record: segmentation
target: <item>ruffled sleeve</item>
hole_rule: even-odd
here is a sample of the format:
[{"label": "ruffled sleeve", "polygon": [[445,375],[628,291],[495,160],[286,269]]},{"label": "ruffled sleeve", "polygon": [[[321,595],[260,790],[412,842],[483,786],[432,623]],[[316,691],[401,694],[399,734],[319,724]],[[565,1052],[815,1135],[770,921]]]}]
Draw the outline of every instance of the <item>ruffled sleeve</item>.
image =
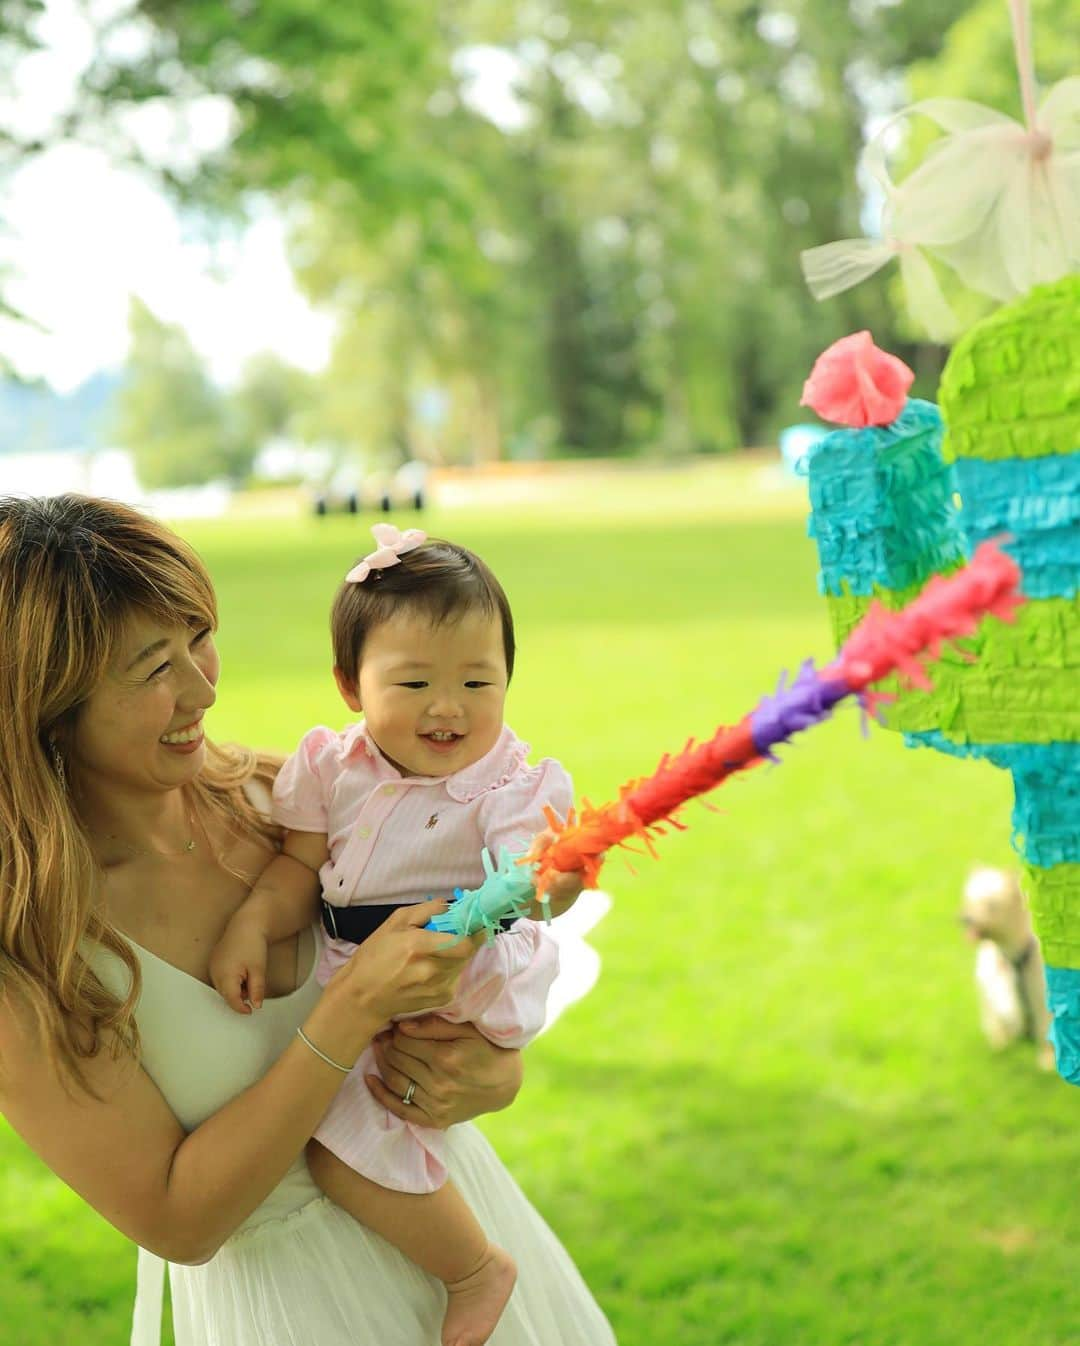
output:
[{"label": "ruffled sleeve", "polygon": [[565,818],[573,802],[573,788],[571,778],[559,762],[546,757],[537,766],[521,768],[504,784],[488,792],[481,798],[479,821],[484,844],[496,860],[502,846],[512,851],[526,850],[535,835],[547,826],[544,805],[550,805],[560,818]]},{"label": "ruffled sleeve", "polygon": [[439,1012],[441,1016],[454,1023],[471,1022],[494,1044],[510,1048],[523,1048],[541,1031],[546,1018],[548,996],[559,969],[559,946],[543,926],[531,920],[522,919],[495,940],[493,945],[483,947],[471,958],[462,975],[452,1004]]},{"label": "ruffled sleeve", "polygon": [[305,735],[296,751],[287,759],[276,777],[273,790],[272,820],[293,830],[324,833],[328,831],[328,802],[331,788],[339,773],[342,747],[341,736],[326,726],[316,726]]}]

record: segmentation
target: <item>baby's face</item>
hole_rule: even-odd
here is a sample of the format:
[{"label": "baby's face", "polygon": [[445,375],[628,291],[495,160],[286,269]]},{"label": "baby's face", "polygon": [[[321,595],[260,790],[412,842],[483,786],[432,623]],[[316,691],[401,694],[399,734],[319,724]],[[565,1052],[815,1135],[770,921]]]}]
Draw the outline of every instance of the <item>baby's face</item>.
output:
[{"label": "baby's face", "polygon": [[405,775],[447,776],[483,758],[496,743],[502,729],[507,676],[499,616],[469,612],[434,627],[425,616],[402,613],[379,625],[365,640],[359,675],[358,698],[370,734],[383,754]]}]

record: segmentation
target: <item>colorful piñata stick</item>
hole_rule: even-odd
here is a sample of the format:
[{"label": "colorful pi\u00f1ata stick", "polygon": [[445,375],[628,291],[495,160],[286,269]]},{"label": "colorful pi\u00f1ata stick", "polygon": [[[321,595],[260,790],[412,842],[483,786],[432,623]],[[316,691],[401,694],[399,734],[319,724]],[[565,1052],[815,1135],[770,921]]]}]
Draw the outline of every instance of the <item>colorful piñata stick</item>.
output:
[{"label": "colorful pi\u00f1ata stick", "polygon": [[652,854],[654,837],[663,833],[665,824],[683,828],[675,813],[683,803],[716,787],[729,776],[773,756],[772,749],[804,729],[827,719],[835,705],[851,695],[872,704],[869,685],[892,673],[921,686],[928,682],[921,659],[938,655],[943,642],[974,633],[982,616],[989,613],[1008,623],[1023,600],[1018,591],[1020,572],[1014,561],[991,542],[980,545],[969,564],[949,578],[934,577],[919,596],[897,613],[874,603],[830,666],[820,671],[807,659],[789,687],[783,674],[775,694],[763,697],[757,708],[733,727],[721,727],[709,742],[694,746],[692,740],[676,758],[665,756],[652,776],[623,785],[616,800],[596,807],[586,801],[578,817],[572,813],[564,822],[548,809],[547,818],[556,840],[528,854],[535,865],[536,891],[542,895],[556,872],[583,872],[587,886],[594,885],[607,850],[639,836]]},{"label": "colorful pi\u00f1ata stick", "polygon": [[464,937],[482,931],[486,931],[488,944],[492,943],[502,921],[527,915],[534,897],[533,868],[527,861],[524,853],[511,853],[505,848],[501,848],[498,867],[494,865],[489,851],[485,846],[481,856],[486,878],[477,890],[454,889],[454,902],[448,909],[428,922],[427,928]]},{"label": "colorful pi\u00f1ata stick", "polygon": [[730,775],[775,758],[773,748],[828,717],[839,702],[854,695],[869,709],[875,700],[868,686],[895,672],[911,685],[929,687],[922,659],[939,655],[943,642],[974,633],[982,617],[989,613],[1008,623],[1023,600],[1017,593],[1020,572],[1014,561],[991,542],[983,542],[967,567],[948,578],[933,577],[919,596],[900,611],[891,611],[874,601],[831,665],[819,672],[808,658],[789,686],[784,672],[774,694],[764,696],[756,709],[733,727],[721,727],[708,742],[695,746],[692,739],[676,757],[665,756],[652,776],[624,784],[616,800],[596,808],[586,800],[580,814],[561,820],[550,808],[544,812],[556,839],[545,847],[515,855],[503,850],[496,868],[486,848],[482,855],[486,878],[477,890],[455,890],[452,906],[428,923],[428,928],[462,937],[484,930],[491,943],[501,921],[526,915],[535,896],[548,916],[546,889],[556,872],[582,872],[586,886],[594,886],[607,851],[638,836],[654,855],[654,837],[663,834],[666,825],[684,828],[676,813],[682,804],[715,788]]}]

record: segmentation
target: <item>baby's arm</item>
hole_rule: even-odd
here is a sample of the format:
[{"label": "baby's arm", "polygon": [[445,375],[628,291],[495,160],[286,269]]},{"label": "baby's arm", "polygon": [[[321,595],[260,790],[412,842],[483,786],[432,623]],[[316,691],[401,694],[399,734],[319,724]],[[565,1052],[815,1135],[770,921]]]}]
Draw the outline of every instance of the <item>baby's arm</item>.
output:
[{"label": "baby's arm", "polygon": [[[518,1048],[527,1044],[543,1027],[548,993],[558,971],[558,945],[537,920],[542,914],[540,903],[534,902],[528,914],[533,919],[522,921],[477,952],[461,977],[453,1005],[439,1011],[451,1022],[471,1021],[495,1045]],[[550,805],[559,818],[565,818],[572,804],[572,783],[566,771],[554,759],[544,759],[538,766],[527,768],[483,797],[478,820],[485,845],[494,858],[504,849],[515,853],[527,849],[531,841],[540,848],[550,844],[554,834],[542,831],[545,824],[544,805]],[[551,915],[558,915],[569,908],[582,889],[582,875],[559,874],[551,892]]]},{"label": "baby's arm", "polygon": [[[529,851],[532,858],[537,858],[554,842],[555,834],[546,823],[545,808],[550,808],[560,820],[565,820],[573,804],[573,786],[570,776],[556,759],[545,758],[537,766],[525,768],[504,785],[491,790],[482,800],[480,822],[485,845],[493,858],[498,860],[502,847],[511,852]],[[549,910],[545,910],[539,901],[533,901],[527,914],[533,920],[561,915],[571,907],[583,889],[583,875],[579,872],[557,873],[548,887]]]},{"label": "baby's arm", "polygon": [[495,1045],[508,1048],[523,1048],[536,1036],[545,1022],[547,997],[559,969],[559,947],[542,924],[529,920],[517,921],[512,929],[497,936],[492,945],[479,948],[462,974],[452,1003],[438,1011],[451,1023],[471,1022]]},{"label": "baby's arm", "polygon": [[[584,876],[582,871],[557,871],[547,886],[546,896],[548,903],[547,911],[537,898],[531,904],[528,914],[531,919],[537,920],[544,919],[549,915],[553,918],[561,915],[571,908],[584,887]],[[556,839],[556,833],[547,828],[533,839],[529,853],[534,860],[540,858]]]},{"label": "baby's arm", "polygon": [[231,918],[210,959],[210,980],[232,1009],[247,1015],[262,1005],[268,947],[300,931],[316,919],[321,888],[318,871],[328,858],[327,834],[287,830],[282,850],[266,867],[246,900]]}]

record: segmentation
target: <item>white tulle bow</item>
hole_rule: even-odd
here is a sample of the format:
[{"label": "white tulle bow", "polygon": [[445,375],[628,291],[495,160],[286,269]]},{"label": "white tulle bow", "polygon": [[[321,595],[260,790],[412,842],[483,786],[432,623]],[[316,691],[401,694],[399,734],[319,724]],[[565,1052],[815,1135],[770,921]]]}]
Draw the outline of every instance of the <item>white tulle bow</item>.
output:
[{"label": "white tulle bow", "polygon": [[[813,295],[823,300],[858,283],[898,256],[909,310],[935,339],[946,340],[956,332],[956,320],[922,248],[952,267],[968,287],[1007,302],[1036,286],[1080,269],[1080,77],[1070,77],[1051,87],[1039,106],[1032,130],[993,109],[965,100],[940,98],[921,101],[902,111],[868,144],[861,161],[885,191],[882,240],[847,239],[802,252],[802,269]],[[898,184],[888,173],[885,145],[892,127],[915,114],[929,117],[946,133],[931,149],[923,163]]]}]

